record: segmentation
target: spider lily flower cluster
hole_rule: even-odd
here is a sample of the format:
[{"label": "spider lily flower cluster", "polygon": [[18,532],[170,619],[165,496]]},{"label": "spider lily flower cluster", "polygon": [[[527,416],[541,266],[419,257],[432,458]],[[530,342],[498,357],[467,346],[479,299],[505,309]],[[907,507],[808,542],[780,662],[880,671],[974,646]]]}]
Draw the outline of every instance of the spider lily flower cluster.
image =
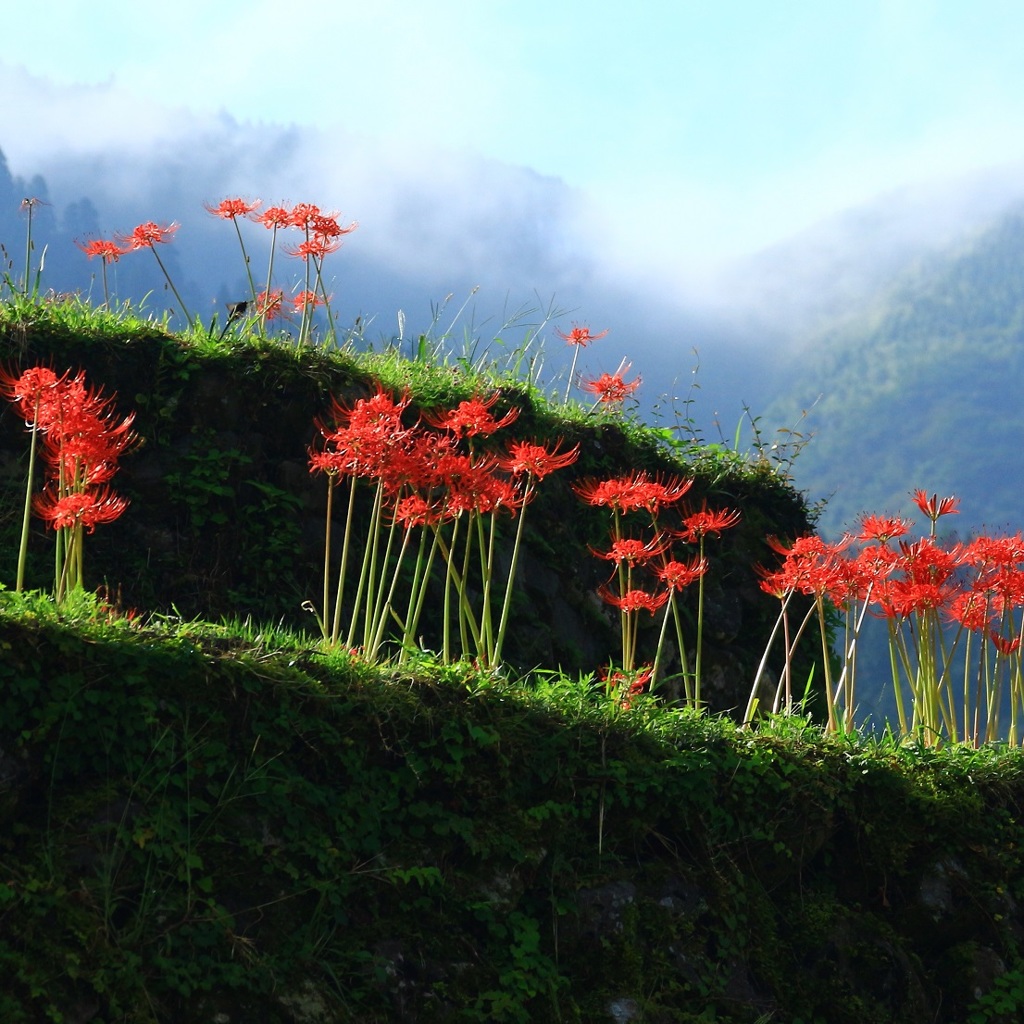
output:
[{"label": "spider lily flower cluster", "polygon": [[[358,227],[357,223],[342,224],[338,211],[326,212],[315,204],[303,202],[293,206],[275,205],[263,207],[263,200],[229,196],[216,203],[204,202],[204,209],[213,217],[231,221],[240,247],[249,291],[247,298],[229,305],[229,313],[220,337],[240,321],[264,334],[267,323],[294,313],[299,319],[297,344],[303,345],[312,341],[315,311],[322,306],[326,315],[327,336],[337,342],[337,331],[324,278],[324,259],[342,246],[344,237]],[[113,239],[94,239],[76,243],[89,259],[100,259],[105,306],[110,304],[108,266],[128,253],[145,248],[151,250],[184,318],[191,324],[194,320],[160,255],[159,247],[169,242],[181,226],[176,222],[162,225],[150,220],[139,225],[130,233],[117,234]],[[641,376],[626,380],[632,364],[624,358],[615,372],[576,378],[576,366],[580,350],[605,337],[609,330],[592,332],[588,325],[574,322],[569,332],[556,329],[555,334],[574,349],[564,399],[567,403],[573,383],[597,398],[593,407],[617,410],[641,386]],[[303,261],[303,279],[287,298],[284,289],[274,286],[274,269],[279,231],[299,230],[303,237],[298,243],[279,246],[286,256]],[[262,287],[257,286],[241,225],[242,220],[254,222],[271,231],[266,281]]]},{"label": "spider lily flower cluster", "polygon": [[[936,535],[938,519],[958,513],[956,497],[940,497],[918,490],[912,500],[930,523],[929,534],[911,540],[909,519],[869,514],[861,520],[859,532],[830,544],[813,535],[788,544],[773,544],[783,558],[780,568],[763,571],[762,588],[781,600],[780,624],[784,638],[785,666],[772,710],[792,709],[791,659],[809,618],[817,613],[823,636],[827,603],[843,614],[841,670],[837,679],[831,671],[827,650],[823,652],[829,729],[851,731],[854,725],[857,646],[867,614],[886,622],[889,656],[900,734],[919,736],[927,743],[960,742],[983,743],[1004,737],[1015,745],[1023,740],[1024,692],[1020,651],[1024,625],[1024,538],[981,535],[968,542],[941,543]],[[814,601],[803,620],[791,635],[787,614],[794,594],[809,595]],[[752,716],[758,683],[756,679],[747,715]]]},{"label": "spider lily flower cluster", "polygon": [[[29,465],[15,589],[23,590],[31,512],[48,522],[56,533],[55,599],[60,603],[71,591],[82,588],[84,532],[92,533],[97,525],[118,519],[127,506],[127,501],[111,489],[110,482],[117,470],[119,457],[138,440],[132,428],[134,413],[119,419],[111,406],[114,399],[86,386],[84,374],[58,376],[48,367],[33,367],[18,375],[0,371],[0,394],[11,401],[31,432]],[[47,483],[41,492],[32,496],[37,452],[47,468]]]},{"label": "spider lily flower cluster", "polygon": [[632,363],[624,359],[614,374],[604,373],[595,378],[584,378],[581,382],[581,388],[597,396],[597,405],[621,404],[640,387],[642,380],[639,376],[630,381],[625,381],[625,376],[631,368]]},{"label": "spider lily flower cluster", "polygon": [[[614,373],[602,373],[595,377],[579,377],[578,388],[597,397],[592,411],[596,411],[599,407],[611,407],[620,408],[627,398],[636,392],[642,383],[642,379],[639,375],[628,382],[625,378],[633,365],[629,360],[623,359]],[[608,335],[607,330],[592,334],[588,326],[579,324],[574,322],[571,330],[566,332],[556,329],[556,335],[573,347],[573,355],[563,401],[568,402],[571,386],[576,377],[576,365],[580,349]]]},{"label": "spider lily flower cluster", "polygon": [[[294,312],[300,316],[299,345],[308,342],[311,336],[314,313],[317,307],[325,306],[330,332],[334,330],[323,274],[323,258],[341,248],[342,238],[359,226],[354,222],[342,226],[337,212],[327,212],[310,203],[299,203],[292,207],[270,206],[261,211],[262,199],[224,198],[218,204],[204,203],[204,209],[213,216],[233,222],[240,246],[249,288],[249,298],[235,305],[263,330],[267,322],[283,315],[285,304],[284,290],[273,288],[273,272],[278,230],[299,229],[304,237],[296,246],[281,246],[286,255],[303,260],[305,281],[289,301]],[[107,267],[128,253],[142,249],[151,250],[186,320],[191,323],[193,319],[156,248],[170,241],[180,225],[175,222],[164,225],[149,221],[138,225],[129,233],[116,234],[113,239],[95,239],[76,243],[89,259],[100,258],[105,305],[110,303]],[[272,232],[266,283],[262,289],[257,289],[239,220],[252,220]]]},{"label": "spider lily flower cluster", "polygon": [[[644,472],[597,481],[584,481],[574,487],[579,498],[589,505],[609,508],[613,519],[609,547],[593,554],[614,564],[609,578],[597,594],[620,612],[621,670],[628,677],[639,672],[632,682],[657,680],[662,666],[669,616],[674,624],[686,707],[702,708],[701,688],[704,614],[704,580],[708,567],[704,540],[709,536],[717,536],[740,521],[740,513],[730,510],[680,509],[679,504],[692,486],[692,480],[675,477],[655,480]],[[698,583],[698,600],[695,661],[691,672],[677,596],[694,583]],[[643,612],[652,616],[663,609],[662,622],[653,663],[646,672],[637,664],[640,617]],[[676,511],[676,527],[664,522],[664,514],[670,510]]]},{"label": "spider lily flower cluster", "polygon": [[608,335],[608,329],[592,335],[588,325],[573,322],[571,330],[566,332],[556,329],[555,334],[573,348],[572,362],[570,367],[564,400],[568,401],[570,388],[575,377],[576,365],[580,349]]},{"label": "spider lily flower cluster", "polygon": [[[413,419],[408,395],[395,396],[379,386],[374,394],[348,405],[333,399],[330,418],[316,422],[323,443],[309,451],[310,472],[326,474],[328,484],[322,610],[317,616],[325,640],[341,643],[343,615],[349,610],[344,645],[361,649],[366,658],[375,661],[393,623],[397,625],[403,654],[418,645],[422,617],[428,601],[441,607],[441,656],[446,663],[459,655],[474,657],[481,666],[494,667],[501,661],[523,533],[524,513],[540,480],[577,460],[578,446],[564,451],[529,441],[515,441],[500,452],[479,443],[515,421],[519,411],[513,407],[497,416],[498,393],[466,399],[453,408],[428,410]],[[331,587],[334,490],[341,484],[347,485],[347,507],[336,587]],[[505,516],[518,519],[509,567],[502,587],[496,579],[499,521]],[[357,574],[349,569],[357,546],[356,488],[370,491],[370,507]],[[354,595],[345,593],[350,574],[356,578]],[[440,562],[442,579],[437,585],[432,568]]]}]

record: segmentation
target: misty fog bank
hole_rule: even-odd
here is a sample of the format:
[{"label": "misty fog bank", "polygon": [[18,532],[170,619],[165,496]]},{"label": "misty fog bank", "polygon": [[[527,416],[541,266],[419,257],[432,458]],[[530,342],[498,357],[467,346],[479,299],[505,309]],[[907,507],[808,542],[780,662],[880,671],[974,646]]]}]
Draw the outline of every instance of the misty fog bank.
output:
[{"label": "misty fog bank", "polygon": [[[436,330],[444,330],[465,303],[453,334],[459,345],[467,331],[487,342],[500,333],[506,348],[516,346],[551,313],[542,335],[548,377],[565,372],[570,354],[552,330],[578,320],[610,334],[583,353],[579,366],[588,374],[615,370],[624,357],[643,378],[642,405],[693,416],[702,432],[731,436],[746,404],[756,413],[775,400],[805,339],[819,336],[824,323],[848,315],[906,269],[992,218],[1023,194],[1015,168],[996,171],[967,180],[898,190],[866,208],[850,210],[775,246],[696,276],[685,269],[699,262],[680,238],[678,267],[653,258],[643,245],[643,224],[622,230],[630,211],[607,212],[562,180],[444,148],[442,127],[436,147],[411,150],[384,140],[304,127],[239,122],[228,115],[198,115],[170,106],[158,109],[109,86],[62,88],[0,64],[0,84],[31,101],[10,106],[0,142],[10,167],[0,166],[0,238],[17,277],[26,227],[17,205],[29,194],[44,200],[34,230],[37,247],[47,246],[44,287],[102,298],[95,261],[88,263],[73,241],[128,231],[141,221],[180,222],[180,229],[161,253],[188,306],[206,321],[249,292],[235,231],[202,208],[227,196],[262,197],[266,203],[313,202],[361,225],[325,263],[333,310],[342,327],[360,321],[370,342],[396,337],[402,310],[406,338],[428,329],[434,312],[450,297]],[[147,299],[154,310],[171,305],[162,275],[142,251],[112,265],[112,289],[119,298]],[[266,268],[269,234],[259,225],[246,224],[246,241],[257,281]],[[298,271],[279,256],[275,264],[279,284]]]}]

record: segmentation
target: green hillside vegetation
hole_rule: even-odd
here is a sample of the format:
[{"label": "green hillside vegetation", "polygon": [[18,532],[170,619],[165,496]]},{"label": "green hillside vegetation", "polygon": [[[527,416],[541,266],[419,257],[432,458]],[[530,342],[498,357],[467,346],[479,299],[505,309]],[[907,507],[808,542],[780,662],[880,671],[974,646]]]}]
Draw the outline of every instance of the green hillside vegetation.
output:
[{"label": "green hillside vegetation", "polygon": [[[516,411],[515,421],[480,445],[498,452],[518,438],[579,447],[578,461],[543,480],[524,512],[525,536],[513,597],[508,658],[516,667],[593,671],[619,658],[619,616],[593,596],[613,568],[594,553],[608,546],[612,520],[607,508],[586,505],[572,489],[581,482],[641,471],[656,479],[685,478],[692,482],[685,509],[741,507],[741,522],[707,544],[705,659],[709,698],[717,709],[742,708],[778,610],[776,602],[759,590],[758,566],[774,560],[766,536],[796,537],[810,529],[809,509],[772,462],[695,446],[638,425],[627,414],[552,401],[536,383],[493,369],[483,349],[475,366],[460,359],[445,360],[426,342],[418,359],[403,358],[395,349],[313,348],[267,338],[175,336],[153,324],[94,312],[73,302],[56,301],[0,320],[5,347],[20,368],[37,364],[85,371],[89,382],[116,396],[120,412],[133,410],[142,445],[124,455],[116,486],[132,501],[123,517],[86,538],[86,575],[125,607],[215,620],[254,618],[316,631],[309,605],[321,605],[327,484],[323,474],[310,474],[309,450],[320,437],[314,422],[330,417],[332,398],[349,405],[382,387],[412,395],[408,423],[424,409],[448,408],[475,395],[495,395],[497,415]],[[24,425],[10,408],[0,411],[0,446],[7,543],[0,544],[0,578],[14,580],[28,444]],[[28,586],[53,584],[52,532],[36,519],[27,572]],[[517,520],[501,519],[496,562],[507,572]],[[640,645],[649,662],[661,617],[642,615]],[[696,616],[696,587],[681,595],[681,614],[692,637]],[[439,624],[427,619],[422,636],[428,648],[439,650]],[[341,498],[334,514],[339,537],[345,522]],[[332,577],[338,572],[340,542],[332,547]],[[430,606],[442,603],[434,590]]]},{"label": "green hillside vegetation", "polygon": [[771,414],[783,420],[820,399],[807,420],[816,437],[800,459],[796,482],[811,494],[830,495],[820,526],[832,535],[852,527],[863,511],[908,512],[908,493],[916,487],[962,497],[962,512],[955,526],[967,533],[984,525],[991,530],[1016,530],[1019,519],[1019,478],[1015,441],[1024,426],[1018,392],[1024,358],[1024,217],[1012,214],[955,251],[929,258],[878,297],[872,306],[802,342]]},{"label": "green hillside vegetation", "polygon": [[827,738],[797,718],[756,732],[740,732],[726,720],[666,709],[645,696],[626,711],[597,689],[543,673],[517,681],[484,676],[465,666],[370,670],[356,660],[304,646],[286,634],[157,621],[145,628],[10,601],[0,607],[0,970],[0,1013],[6,1022],[428,1022],[641,1022],[1011,1023],[1024,1007],[1024,966],[1019,947],[1024,876],[1018,823],[1024,788],[1020,753],[914,748]]},{"label": "green hillside vegetation", "polygon": [[[0,591],[0,1020],[7,1022],[278,1024],[481,1022],[892,1024],[1010,1024],[1024,1008],[1024,866],[1019,819],[1024,790],[1020,751],[828,734],[804,715],[762,716],[751,726],[736,725],[778,608],[758,587],[757,565],[773,558],[765,535],[798,536],[813,525],[805,502],[771,460],[693,446],[613,413],[553,401],[536,381],[442,358],[427,344],[422,358],[289,344],[280,339],[183,333],[60,298],[10,301],[0,309],[0,345],[6,374],[37,364],[78,371],[128,409],[145,444],[125,455],[116,478],[130,509],[86,537],[85,589],[53,601],[53,533],[36,523],[29,538],[28,592]],[[333,395],[352,403],[380,385],[410,391],[419,410],[494,392],[497,413],[518,409],[511,435],[580,445],[579,461],[554,475],[525,512],[529,526],[507,660],[498,665],[393,645],[374,663],[344,643],[324,643],[302,603],[319,598],[325,510],[324,482],[309,473],[307,450]],[[594,596],[609,570],[590,548],[607,543],[608,513],[578,500],[571,482],[639,471],[694,480],[688,501],[741,512],[741,522],[709,541],[704,628],[707,709],[688,708],[671,687],[633,690],[599,674],[615,657],[620,622]],[[25,423],[8,408],[0,420],[0,580],[14,579],[27,463]],[[680,615],[690,645],[700,622],[692,590]],[[812,637],[795,677],[821,680]],[[658,642],[654,618],[640,633],[640,661]]]}]

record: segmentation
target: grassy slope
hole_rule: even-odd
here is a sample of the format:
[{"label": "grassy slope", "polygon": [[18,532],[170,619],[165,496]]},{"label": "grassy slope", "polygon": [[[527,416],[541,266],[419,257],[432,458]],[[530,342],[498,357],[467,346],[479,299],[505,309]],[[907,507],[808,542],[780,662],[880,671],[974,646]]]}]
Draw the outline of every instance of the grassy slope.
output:
[{"label": "grassy slope", "polygon": [[[142,626],[7,595],[0,611],[0,1020],[39,1020],[488,1021],[611,1020],[616,1005],[653,1022],[778,1020],[827,1022],[995,1020],[998,999],[1013,1011],[1024,969],[1018,950],[1024,882],[1017,817],[1024,793],[1020,755],[992,751],[931,751],[829,739],[797,720],[751,733],[642,700],[625,714],[589,682],[543,672],[506,680],[422,660],[402,670],[372,669],[282,630],[220,627],[161,616]],[[107,353],[111,338],[100,331],[94,345]]]},{"label": "grassy slope", "polygon": [[489,681],[462,666],[377,672],[272,635],[242,637],[206,626],[135,627],[55,616],[31,605],[0,615],[0,731],[3,839],[0,849],[0,960],[7,980],[0,1001],[4,1021],[34,1021],[58,1013],[77,1020],[301,1020],[298,1001],[321,1008],[325,1021],[602,1021],[616,999],[633,999],[647,1021],[750,1020],[760,1011],[810,1022],[963,1020],[983,963],[996,960],[1020,971],[1015,937],[1024,885],[1017,818],[1024,793],[1021,756],[956,750],[941,754],[830,740],[798,722],[747,735],[725,722],[641,704],[624,715],[592,688],[560,680]]},{"label": "grassy slope", "polygon": [[[609,510],[587,506],[572,493],[572,483],[642,470],[658,476],[683,475],[693,479],[689,506],[741,507],[742,523],[708,544],[706,676],[743,681],[715,698],[715,708],[742,707],[778,608],[758,587],[757,565],[774,559],[765,535],[795,536],[809,529],[806,505],[768,460],[753,463],[729,453],[670,443],[626,418],[550,401],[539,388],[484,368],[444,362],[428,344],[426,357],[411,362],[390,351],[367,354],[228,337],[219,343],[200,335],[177,337],[145,324],[109,318],[65,303],[28,305],[6,326],[0,316],[0,339],[21,367],[36,362],[86,369],[88,381],[118,394],[118,408],[137,411],[135,426],[146,443],[123,459],[116,484],[132,501],[125,516],[87,539],[87,579],[106,582],[128,606],[205,618],[249,616],[315,629],[304,602],[322,603],[325,482],[308,472],[307,449],[316,440],[315,417],[329,418],[332,395],[349,404],[381,381],[388,388],[412,392],[411,421],[421,408],[451,405],[474,394],[500,392],[499,414],[514,407],[520,414],[493,442],[498,448],[514,438],[560,440],[563,449],[580,445],[578,463],[545,479],[525,514],[526,534],[506,654],[513,666],[592,671],[609,661],[620,644],[616,617],[591,596],[611,568],[591,551],[608,547]],[[0,539],[0,579],[13,579],[26,445],[23,424],[0,409]],[[30,546],[29,585],[46,587],[52,578],[52,541],[39,527]],[[645,618],[642,643],[649,661],[658,629]],[[502,520],[498,562],[509,555],[510,520]],[[694,587],[682,603],[690,630],[696,616]],[[437,646],[437,627],[424,623],[427,646]],[[338,509],[334,554],[337,560],[344,517]],[[651,525],[638,513],[638,535]]]}]

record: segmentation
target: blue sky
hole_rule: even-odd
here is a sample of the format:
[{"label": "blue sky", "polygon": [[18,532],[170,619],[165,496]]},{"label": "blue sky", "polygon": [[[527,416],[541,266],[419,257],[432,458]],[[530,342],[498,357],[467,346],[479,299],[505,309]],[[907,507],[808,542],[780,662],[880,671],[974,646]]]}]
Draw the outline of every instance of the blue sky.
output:
[{"label": "blue sky", "polygon": [[[97,100],[119,96],[160,106],[154,117],[225,112],[238,119],[343,129],[403,146],[412,160],[438,146],[532,168],[584,190],[608,212],[612,244],[648,242],[655,253],[681,244],[715,256],[755,250],[832,213],[904,184],[937,180],[1024,157],[1024,5],[1008,0],[784,0],[633,2],[561,0],[261,0],[178,0],[167,4],[106,0],[101,11],[76,0],[57,0],[37,22],[0,38],[0,65],[22,68],[59,86],[87,87]],[[0,115],[0,143],[11,157],[34,157],[98,125],[32,119],[33,96],[24,96]],[[97,117],[110,119],[105,132],[135,132],[131,117],[97,101]]]}]

